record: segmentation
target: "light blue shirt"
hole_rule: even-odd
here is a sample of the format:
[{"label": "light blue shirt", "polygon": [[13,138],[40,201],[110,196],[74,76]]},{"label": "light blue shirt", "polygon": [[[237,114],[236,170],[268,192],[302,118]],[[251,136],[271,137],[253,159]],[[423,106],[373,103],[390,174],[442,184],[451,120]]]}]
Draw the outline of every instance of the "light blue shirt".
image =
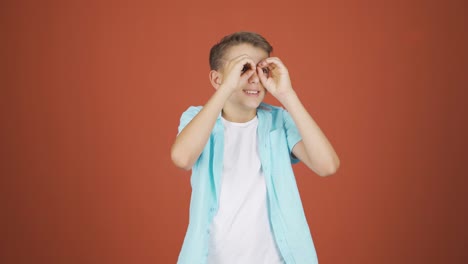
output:
[{"label": "light blue shirt", "polygon": [[[305,215],[291,164],[300,161],[292,156],[292,147],[302,139],[297,128],[288,112],[281,108],[262,103],[257,110],[258,126],[257,131],[259,153],[267,189],[267,197],[271,228],[280,253],[287,264],[314,264],[318,263],[316,252]],[[224,137],[224,126],[219,115],[208,141],[200,156],[192,168],[191,182],[192,192],[190,207],[189,224],[178,261],[179,264],[205,264],[207,260],[209,243],[209,231],[211,223],[217,211],[221,184],[221,177],[223,169]],[[182,114],[179,127],[179,132],[199,113],[202,107],[192,107]]]}]

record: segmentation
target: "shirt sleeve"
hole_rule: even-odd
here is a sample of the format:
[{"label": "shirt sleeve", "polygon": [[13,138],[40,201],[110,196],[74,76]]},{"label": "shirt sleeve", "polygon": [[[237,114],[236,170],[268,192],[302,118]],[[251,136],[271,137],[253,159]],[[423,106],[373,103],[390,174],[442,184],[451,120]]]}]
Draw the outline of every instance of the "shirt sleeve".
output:
[{"label": "shirt sleeve", "polygon": [[299,132],[297,127],[289,113],[285,110],[283,110],[283,114],[284,126],[286,134],[287,143],[291,158],[291,163],[294,164],[299,162],[300,160],[296,157],[293,155],[292,150],[297,143],[302,140],[302,138]]},{"label": "shirt sleeve", "polygon": [[201,111],[202,107],[200,106],[194,107],[196,106],[190,106],[182,115],[180,119],[180,123],[178,129],[178,134],[180,134],[180,133],[191,120]]}]

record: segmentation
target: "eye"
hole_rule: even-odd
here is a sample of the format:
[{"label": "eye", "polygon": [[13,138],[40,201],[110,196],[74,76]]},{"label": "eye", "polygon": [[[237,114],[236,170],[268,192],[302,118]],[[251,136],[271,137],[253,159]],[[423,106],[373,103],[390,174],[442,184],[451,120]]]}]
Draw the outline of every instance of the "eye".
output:
[{"label": "eye", "polygon": [[263,74],[264,72],[267,76],[269,74],[270,70],[267,68],[262,68]]},{"label": "eye", "polygon": [[249,64],[245,64],[242,69],[241,72],[242,70],[242,74],[243,73],[250,69],[250,65]]}]

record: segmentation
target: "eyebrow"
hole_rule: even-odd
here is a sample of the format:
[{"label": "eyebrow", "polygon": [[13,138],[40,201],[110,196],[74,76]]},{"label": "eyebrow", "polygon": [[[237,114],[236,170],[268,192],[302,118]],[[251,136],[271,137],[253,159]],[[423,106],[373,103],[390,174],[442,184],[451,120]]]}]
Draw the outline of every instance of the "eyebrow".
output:
[{"label": "eyebrow", "polygon": [[[228,59],[223,59],[221,58],[221,59],[219,59],[220,61],[225,61],[226,62],[229,61]],[[259,61],[256,65],[258,65],[263,60],[267,58],[264,58]],[[267,57],[268,58],[268,57]]]}]

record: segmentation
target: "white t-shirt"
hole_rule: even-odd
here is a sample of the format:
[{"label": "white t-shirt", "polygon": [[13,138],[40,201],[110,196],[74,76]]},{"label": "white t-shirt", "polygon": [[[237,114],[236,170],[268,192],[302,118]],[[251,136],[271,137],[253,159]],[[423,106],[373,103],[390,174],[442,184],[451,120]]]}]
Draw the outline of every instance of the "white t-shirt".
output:
[{"label": "white t-shirt", "polygon": [[222,181],[218,211],[213,220],[210,230],[210,245],[208,253],[208,264],[226,264],[230,263],[255,264],[267,263],[269,264],[284,263],[279,253],[270,228],[267,205],[267,197],[265,179],[262,171],[257,144],[257,130],[258,120],[257,117],[245,123],[234,123],[223,119],[224,129],[224,153]]}]

